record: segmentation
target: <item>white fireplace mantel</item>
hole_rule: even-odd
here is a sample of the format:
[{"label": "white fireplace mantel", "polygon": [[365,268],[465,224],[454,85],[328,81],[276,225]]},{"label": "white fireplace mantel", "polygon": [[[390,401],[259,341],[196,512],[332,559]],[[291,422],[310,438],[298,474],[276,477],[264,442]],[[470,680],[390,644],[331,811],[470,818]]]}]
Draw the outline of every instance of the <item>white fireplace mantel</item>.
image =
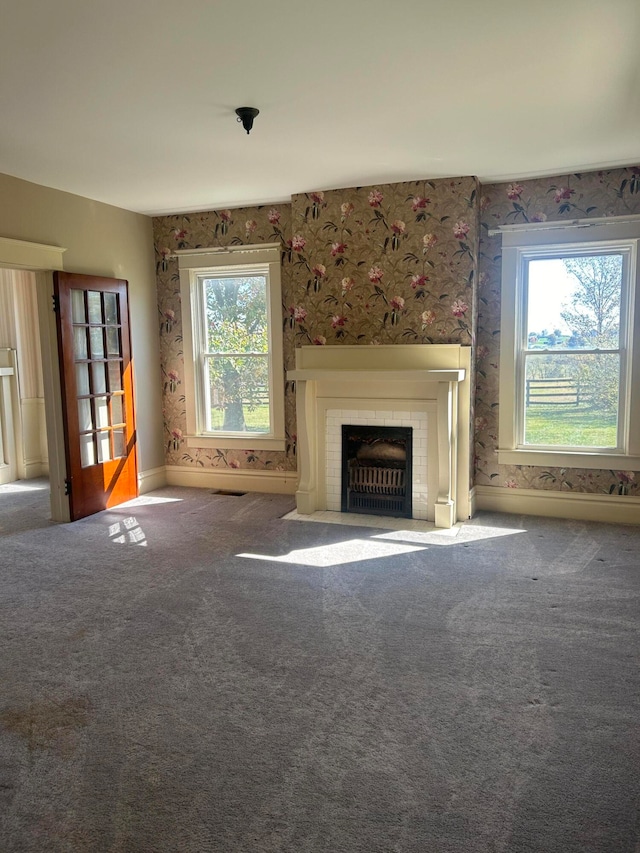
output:
[{"label": "white fireplace mantel", "polygon": [[298,512],[308,514],[327,508],[325,477],[325,458],[326,414],[334,411],[367,412],[390,415],[399,410],[430,418],[429,449],[426,453],[428,471],[423,472],[424,481],[430,483],[429,514],[438,527],[451,527],[455,521],[469,517],[470,389],[470,348],[452,344],[431,345],[345,346],[302,347],[296,350],[296,368],[287,373],[287,379],[296,382],[299,481],[296,495]]}]

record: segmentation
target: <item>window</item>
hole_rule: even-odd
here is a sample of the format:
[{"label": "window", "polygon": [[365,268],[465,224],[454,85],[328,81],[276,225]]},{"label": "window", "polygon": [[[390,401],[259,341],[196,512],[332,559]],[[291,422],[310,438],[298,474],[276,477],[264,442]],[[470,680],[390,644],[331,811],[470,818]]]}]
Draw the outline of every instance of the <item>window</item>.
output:
[{"label": "window", "polygon": [[633,467],[640,463],[640,404],[638,386],[640,379],[640,331],[634,305],[638,288],[637,251],[640,223],[614,221],[571,223],[564,227],[511,226],[503,231],[503,268],[500,387],[499,460],[505,464],[552,465],[594,468]]},{"label": "window", "polygon": [[212,249],[178,251],[182,298],[188,445],[200,447],[216,446],[270,449],[284,449],[284,389],[281,310],[280,249],[276,244]]}]

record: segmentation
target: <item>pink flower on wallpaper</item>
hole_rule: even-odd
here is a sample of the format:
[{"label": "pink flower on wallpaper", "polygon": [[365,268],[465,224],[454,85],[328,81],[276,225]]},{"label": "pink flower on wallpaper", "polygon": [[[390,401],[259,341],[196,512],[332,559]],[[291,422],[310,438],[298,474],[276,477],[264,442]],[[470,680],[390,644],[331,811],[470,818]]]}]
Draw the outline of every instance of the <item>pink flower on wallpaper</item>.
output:
[{"label": "pink flower on wallpaper", "polygon": [[515,183],[511,183],[508,187],[506,192],[508,199],[513,201],[520,200],[522,193],[524,189],[522,185]]},{"label": "pink flower on wallpaper", "polygon": [[343,202],[341,205],[341,220],[344,221],[352,214],[355,209],[354,205],[350,202]]},{"label": "pink flower on wallpaper", "polygon": [[569,200],[576,191],[570,188],[560,187],[556,189],[554,195],[554,199],[556,203],[560,203],[564,200]]},{"label": "pink flower on wallpaper", "polygon": [[181,429],[177,428],[173,428],[171,431],[171,435],[173,440],[177,442],[181,441],[183,437],[183,433]]},{"label": "pink flower on wallpaper", "polygon": [[309,197],[314,204],[320,205],[324,204],[325,198],[324,192],[319,191],[309,193]]},{"label": "pink flower on wallpaper", "polygon": [[230,222],[231,220],[232,215],[230,210],[226,209],[219,212],[220,219],[224,222]]},{"label": "pink flower on wallpaper", "polygon": [[369,205],[373,208],[378,208],[381,204],[384,197],[381,191],[376,189],[371,191],[368,196],[368,201]]},{"label": "pink flower on wallpaper", "polygon": [[326,344],[326,339],[327,338],[322,335],[317,335],[313,340],[313,344],[318,346],[322,346]]},{"label": "pink flower on wallpaper", "polygon": [[172,369],[167,372],[167,377],[170,382],[180,384],[180,378],[179,373],[174,369]]},{"label": "pink flower on wallpaper", "polygon": [[280,221],[281,215],[279,211],[275,209],[271,209],[268,213],[268,219],[269,223],[273,225],[277,225]]},{"label": "pink flower on wallpaper", "polygon": [[166,309],[163,313],[164,319],[170,323],[174,321],[175,319],[175,312],[171,309]]},{"label": "pink flower on wallpaper", "polygon": [[257,228],[257,222],[254,220],[247,220],[245,224],[246,235],[247,234],[248,235],[254,232]]},{"label": "pink flower on wallpaper", "polygon": [[175,229],[174,232],[174,236],[176,240],[182,240],[186,237],[187,233],[187,231],[183,229]]},{"label": "pink flower on wallpaper", "polygon": [[390,305],[393,310],[398,311],[403,311],[405,306],[405,300],[400,296],[394,296],[390,301]]},{"label": "pink flower on wallpaper", "polygon": [[347,247],[346,243],[340,242],[333,242],[331,248],[331,254],[333,258],[340,254],[343,254]]},{"label": "pink flower on wallpaper", "polygon": [[295,322],[302,323],[306,317],[308,312],[303,306],[290,306],[289,311]]},{"label": "pink flower on wallpaper", "polygon": [[342,294],[343,296],[348,292],[354,287],[355,283],[354,279],[350,277],[344,277],[341,282]]},{"label": "pink flower on wallpaper", "polygon": [[468,305],[462,300],[457,300],[452,303],[451,310],[453,315],[457,317],[463,317],[468,309]]},{"label": "pink flower on wallpaper", "polygon": [[632,471],[618,471],[616,473],[618,478],[620,482],[629,484],[635,482],[635,473]]},{"label": "pink flower on wallpaper", "polygon": [[311,271],[313,275],[317,278],[321,278],[325,277],[326,273],[326,269],[325,265],[319,263],[313,266]]},{"label": "pink flower on wallpaper", "polygon": [[488,426],[488,421],[486,417],[482,416],[475,417],[475,424],[476,430],[485,430]]},{"label": "pink flower on wallpaper", "polygon": [[411,279],[411,286],[414,290],[420,287],[424,287],[429,279],[427,275],[421,274],[414,274]]},{"label": "pink flower on wallpaper", "polygon": [[454,224],[453,229],[453,234],[455,238],[461,240],[465,238],[470,230],[470,226],[463,220],[460,220]]},{"label": "pink flower on wallpaper", "polygon": [[346,317],[338,315],[334,315],[331,320],[331,324],[333,328],[343,327],[347,321]]},{"label": "pink flower on wallpaper", "polygon": [[430,249],[437,244],[438,240],[437,236],[431,233],[423,235],[423,246],[425,252]]},{"label": "pink flower on wallpaper", "polygon": [[417,212],[420,210],[425,209],[427,204],[430,202],[429,198],[419,196],[415,196],[412,201],[412,208],[413,212]]},{"label": "pink flower on wallpaper", "polygon": [[167,247],[163,247],[159,249],[159,253],[162,258],[165,259],[170,255],[172,250]]},{"label": "pink flower on wallpaper", "polygon": [[480,201],[479,207],[481,212],[484,212],[488,208],[491,203],[491,199],[489,197],[485,196],[481,196]]},{"label": "pink flower on wallpaper", "polygon": [[540,211],[541,212],[536,212],[532,217],[531,221],[534,222],[543,222],[547,221],[547,216],[544,212]]},{"label": "pink flower on wallpaper", "polygon": [[476,354],[478,358],[486,358],[490,352],[488,347],[484,345],[479,345],[476,350]]},{"label": "pink flower on wallpaper", "polygon": [[233,469],[239,469],[240,467],[240,463],[237,459],[232,459],[228,461],[228,466]]},{"label": "pink flower on wallpaper", "polygon": [[423,326],[427,326],[433,324],[436,318],[436,313],[432,310],[427,310],[422,313],[421,318]]},{"label": "pink flower on wallpaper", "polygon": [[374,266],[369,269],[368,275],[369,279],[373,284],[378,283],[383,279],[384,271],[378,266]]},{"label": "pink flower on wallpaper", "polygon": [[301,252],[304,248],[306,244],[306,240],[299,234],[297,234],[292,237],[291,242],[291,246],[293,250],[297,252]]},{"label": "pink flower on wallpaper", "polygon": [[518,485],[515,479],[511,478],[508,478],[508,479],[504,481],[504,487],[509,488],[518,488]]},{"label": "pink flower on wallpaper", "polygon": [[391,230],[397,235],[401,235],[405,233],[406,228],[406,224],[401,220],[396,220],[390,224]]}]

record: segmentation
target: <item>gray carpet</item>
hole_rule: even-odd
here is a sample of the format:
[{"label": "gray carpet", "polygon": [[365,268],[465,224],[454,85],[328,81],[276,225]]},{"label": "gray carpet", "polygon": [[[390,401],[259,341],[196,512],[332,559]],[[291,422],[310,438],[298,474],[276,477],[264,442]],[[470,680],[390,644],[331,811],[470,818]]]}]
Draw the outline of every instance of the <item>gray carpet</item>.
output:
[{"label": "gray carpet", "polygon": [[49,482],[47,478],[42,477],[8,484],[0,485],[0,537],[30,530],[49,527],[51,514],[50,509],[50,499]]},{"label": "gray carpet", "polygon": [[455,537],[404,535],[378,529],[283,521],[292,499],[272,496],[229,497],[196,490],[165,489],[153,494],[164,501],[124,507],[82,521],[0,538],[0,852],[191,853],[250,851],[312,853],[638,853],[639,745],[638,628],[640,528],[482,514]]}]

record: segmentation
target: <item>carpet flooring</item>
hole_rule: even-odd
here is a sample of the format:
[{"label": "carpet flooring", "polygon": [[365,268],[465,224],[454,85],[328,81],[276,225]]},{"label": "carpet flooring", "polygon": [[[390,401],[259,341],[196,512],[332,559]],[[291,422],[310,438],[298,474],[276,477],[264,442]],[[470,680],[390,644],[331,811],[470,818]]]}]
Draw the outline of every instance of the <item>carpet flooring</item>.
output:
[{"label": "carpet flooring", "polygon": [[639,853],[640,701],[639,681],[640,528],[482,513],[452,535],[283,520],[294,505],[290,497],[258,495],[231,496],[173,487],[73,524],[47,526],[0,536],[0,852],[5,853],[414,853]]}]

